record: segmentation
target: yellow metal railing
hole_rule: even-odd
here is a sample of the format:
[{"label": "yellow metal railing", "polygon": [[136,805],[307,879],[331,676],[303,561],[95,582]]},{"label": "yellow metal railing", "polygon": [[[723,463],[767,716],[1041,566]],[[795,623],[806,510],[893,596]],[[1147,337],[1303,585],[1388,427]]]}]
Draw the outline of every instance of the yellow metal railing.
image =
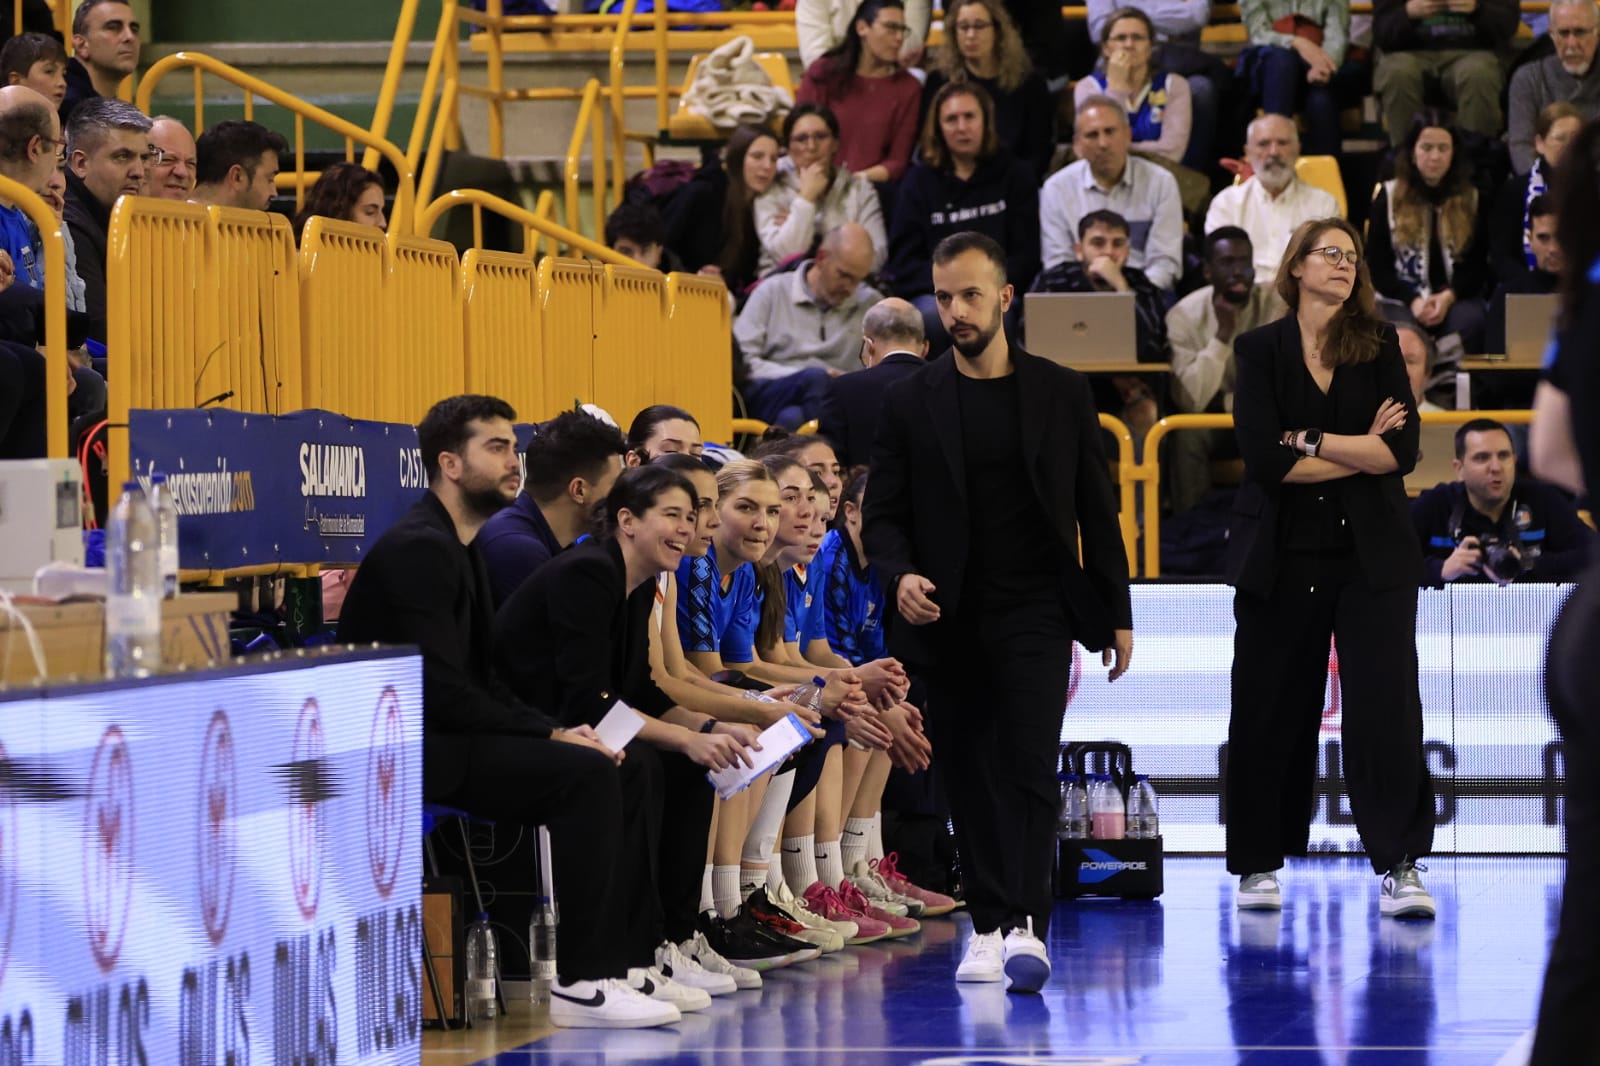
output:
[{"label": "yellow metal railing", "polygon": [[385,300],[387,247],[384,234],[371,227],[317,216],[309,221],[302,236],[299,276],[301,294],[305,405],[360,419],[381,419],[385,409],[376,382],[392,375],[385,350],[392,311]]},{"label": "yellow metal railing", "polygon": [[584,259],[545,257],[539,264],[537,275],[537,296],[543,371],[543,390],[548,410],[569,409],[575,400],[586,400],[594,395],[594,351],[596,315],[599,309],[598,264]]},{"label": "yellow metal railing", "polygon": [[541,239],[564,246],[573,253],[620,266],[642,266],[637,262],[574,230],[551,221],[554,197],[547,191],[542,193],[533,211],[482,190],[474,189],[457,189],[445,193],[424,207],[418,219],[418,233],[430,235],[442,217],[456,207],[471,207],[473,223],[473,247],[484,248],[483,212],[487,210],[522,227],[524,254],[531,257]]},{"label": "yellow metal railing", "polygon": [[536,292],[537,268],[533,258],[473,247],[462,258],[462,284],[464,292],[464,367],[467,392],[496,394],[513,406],[524,419],[548,411],[540,367],[543,357]]},{"label": "yellow metal railing", "polygon": [[455,249],[451,244],[420,237],[390,235],[388,239],[388,267],[386,285],[388,340],[381,352],[345,353],[366,363],[372,355],[382,360],[383,372],[369,374],[369,381],[382,398],[382,420],[415,424],[439,398],[463,392],[464,378],[462,294],[459,263]]},{"label": "yellow metal railing", "polygon": [[[50,10],[54,27],[61,34],[70,55],[71,39],[70,25],[72,17],[71,0],[42,0]],[[14,15],[13,36],[19,36],[25,32],[24,20],[25,14],[25,5],[23,0],[14,0]]]},{"label": "yellow metal railing", "polygon": [[25,213],[40,233],[43,253],[46,373],[46,406],[47,458],[63,458],[68,456],[67,381],[70,371],[67,359],[65,253],[62,233],[64,226],[52,209],[36,192],[8,178],[0,176],[0,197],[13,203]]},{"label": "yellow metal railing", "polygon": [[[599,305],[595,320],[594,373],[594,402],[618,414],[620,419],[656,402],[662,324],[665,316],[665,277],[657,270],[608,264],[600,268],[601,281]],[[731,397],[724,400],[724,405],[731,405]]]},{"label": "yellow metal railing", "polygon": [[565,159],[564,174],[564,193],[566,225],[569,230],[576,231],[580,229],[579,213],[582,152],[585,136],[589,138],[592,159],[591,190],[593,199],[594,225],[592,232],[596,240],[603,240],[606,211],[606,146],[605,129],[606,113],[600,106],[601,85],[597,79],[590,79],[584,88],[576,121]]},{"label": "yellow metal railing", "polygon": [[244,116],[252,120],[257,96],[293,114],[293,136],[294,168],[279,175],[279,186],[296,189],[297,206],[303,206],[305,190],[318,174],[305,168],[305,123],[309,121],[344,138],[346,159],[353,162],[357,143],[376,153],[392,165],[399,177],[390,229],[403,235],[411,233],[415,220],[415,176],[405,157],[395,145],[346,120],[208,55],[195,52],[180,52],[163,58],[151,67],[140,81],[135,104],[148,114],[156,88],[167,75],[182,68],[192,71],[195,102],[193,128],[196,137],[204,131],[204,75],[212,75],[244,91]]},{"label": "yellow metal railing", "polygon": [[207,339],[218,347],[208,358],[225,374],[226,391],[231,393],[223,405],[239,410],[278,414],[303,407],[298,255],[290,223],[281,215],[212,206],[208,208],[207,267],[202,286],[216,295],[209,311],[216,333]]},{"label": "yellow metal railing", "polygon": [[[667,274],[664,297],[667,315],[664,360],[658,371],[658,394],[662,400],[695,413],[707,440],[733,440],[732,393],[731,309],[726,286],[718,279],[680,273]],[[659,351],[662,347],[658,339],[654,346]]]}]

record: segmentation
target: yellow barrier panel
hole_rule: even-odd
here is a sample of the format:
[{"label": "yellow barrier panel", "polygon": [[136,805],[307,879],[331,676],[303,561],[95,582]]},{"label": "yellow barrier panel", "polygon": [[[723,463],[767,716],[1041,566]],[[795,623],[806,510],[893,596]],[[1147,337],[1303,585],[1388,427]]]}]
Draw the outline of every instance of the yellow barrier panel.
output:
[{"label": "yellow barrier panel", "polygon": [[317,216],[308,221],[302,239],[299,269],[302,314],[303,390],[305,406],[335,411],[355,419],[383,419],[385,410],[377,383],[395,373],[388,350],[391,312],[385,301],[388,251],[383,233],[371,227]]},{"label": "yellow barrier panel", "polygon": [[64,224],[58,220],[50,206],[35,191],[0,175],[0,197],[12,202],[28,216],[41,235],[43,257],[46,373],[46,456],[52,458],[69,457],[66,383],[69,373],[66,351],[66,303],[65,254],[62,236]]},{"label": "yellow barrier panel", "polygon": [[[202,282],[208,290],[215,285],[215,320],[218,332],[212,340],[222,346],[210,358],[224,370],[227,391],[234,393],[222,404],[237,410],[279,414],[303,408],[300,299],[297,252],[290,223],[282,215],[210,206],[209,266]],[[183,285],[185,279],[173,278],[170,282]]]},{"label": "yellow barrier panel", "polygon": [[592,402],[595,396],[593,371],[595,350],[594,324],[599,307],[602,278],[596,264],[578,259],[547,257],[540,262],[537,274],[537,294],[546,412],[550,415],[571,407],[574,402]]},{"label": "yellow barrier panel", "polygon": [[1138,573],[1137,543],[1138,535],[1134,482],[1131,476],[1134,452],[1131,432],[1125,423],[1111,415],[1101,413],[1098,422],[1103,430],[1112,434],[1116,442],[1116,451],[1118,498],[1118,520],[1124,542],[1130,576]]},{"label": "yellow barrier panel", "polygon": [[[731,311],[726,287],[720,280],[683,273],[668,274],[665,288],[666,328],[665,347],[656,390],[657,402],[669,403],[693,412],[699,420],[705,439],[716,441],[731,441],[734,432],[731,401],[732,387]],[[662,350],[658,338],[654,350]]]},{"label": "yellow barrier panel", "polygon": [[473,248],[462,259],[462,281],[465,305],[465,390],[498,396],[512,405],[524,421],[542,420],[550,413],[545,400],[538,305],[535,299],[537,271],[531,258]]},{"label": "yellow barrier panel", "polygon": [[[1161,444],[1167,434],[1172,431],[1233,429],[1232,414],[1177,414],[1161,419],[1147,433],[1143,447],[1144,461],[1123,476],[1125,491],[1131,490],[1130,480],[1144,482],[1144,570],[1142,576],[1148,578],[1160,577],[1160,465],[1158,459]],[[1422,425],[1460,425],[1477,418],[1487,418],[1510,424],[1531,422],[1532,412],[1528,410],[1461,410],[1420,413]]]},{"label": "yellow barrier panel", "polygon": [[388,238],[390,255],[386,292],[390,329],[388,348],[381,356],[386,372],[373,375],[380,384],[386,421],[416,424],[437,400],[464,391],[463,312],[460,266],[454,247],[446,242],[390,234]]},{"label": "yellow barrier panel", "polygon": [[664,276],[658,271],[640,267],[623,267],[609,264],[603,267],[599,306],[594,323],[595,340],[593,377],[595,402],[626,424],[635,412],[657,401],[664,312]]}]

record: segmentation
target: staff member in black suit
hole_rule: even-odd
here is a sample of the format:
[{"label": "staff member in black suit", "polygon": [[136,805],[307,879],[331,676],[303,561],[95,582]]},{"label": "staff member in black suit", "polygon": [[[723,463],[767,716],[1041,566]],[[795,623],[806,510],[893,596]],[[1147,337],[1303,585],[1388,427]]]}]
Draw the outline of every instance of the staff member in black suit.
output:
[{"label": "staff member in black suit", "polygon": [[1424,757],[1415,632],[1420,552],[1410,523],[1403,478],[1417,458],[1419,425],[1396,333],[1375,313],[1373,289],[1356,231],[1340,218],[1306,221],[1292,235],[1275,283],[1291,314],[1236,338],[1235,428],[1246,471],[1236,499],[1226,559],[1226,577],[1235,587],[1236,636],[1225,790],[1228,870],[1242,876],[1235,899],[1242,909],[1281,908],[1277,871],[1286,856],[1307,848],[1330,636],[1337,642],[1343,703],[1343,770],[1354,816],[1373,869],[1383,875],[1379,911],[1395,917],[1433,917],[1434,906],[1413,862],[1431,850],[1434,821],[1433,793]]},{"label": "staff member in black suit", "polygon": [[932,255],[935,298],[954,353],[890,388],[884,400],[865,504],[864,544],[897,611],[889,632],[890,651],[927,679],[929,735],[942,757],[974,929],[956,980],[1005,982],[1010,992],[1038,991],[1050,975],[1042,940],[1053,904],[1051,885],[1058,792],[1056,767],[1074,640],[1104,653],[1113,680],[1126,671],[1133,648],[1127,562],[1091,392],[1084,377],[1010,345],[1001,318],[1014,300],[1002,249],[989,237],[965,231],[944,239]]},{"label": "staff member in black suit", "polygon": [[846,467],[868,461],[885,390],[893,383],[923,367],[928,348],[921,313],[907,301],[892,296],[876,303],[863,318],[862,371],[831,378],[819,414],[819,433],[834,444],[839,463]]},{"label": "staff member in black suit", "polygon": [[492,602],[486,567],[473,542],[486,519],[514,499],[521,479],[510,405],[493,397],[466,394],[437,402],[418,426],[419,449],[431,485],[420,501],[375,543],[350,586],[340,619],[340,641],[417,645],[423,657],[423,797],[489,819],[549,827],[562,925],[558,946],[558,981],[551,991],[551,1021],[558,1026],[621,1028],[670,1024],[682,1018],[676,1008],[628,988],[621,928],[614,916],[631,901],[614,884],[615,850],[603,845],[620,839],[623,801],[617,754],[605,748],[587,725],[563,730],[550,717],[518,701],[493,675]]}]

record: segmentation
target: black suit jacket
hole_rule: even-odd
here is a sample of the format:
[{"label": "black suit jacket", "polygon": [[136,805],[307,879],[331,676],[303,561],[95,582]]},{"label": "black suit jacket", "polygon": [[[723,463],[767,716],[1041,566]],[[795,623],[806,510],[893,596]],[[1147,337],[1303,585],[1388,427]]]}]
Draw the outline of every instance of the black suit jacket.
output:
[{"label": "black suit jacket", "polygon": [[867,462],[870,456],[884,394],[892,384],[924,367],[924,359],[910,352],[897,351],[889,354],[875,366],[831,379],[819,416],[819,432],[833,444],[837,456],[844,467]]},{"label": "black suit jacket", "polygon": [[494,675],[492,639],[493,605],[485,567],[474,545],[462,545],[447,510],[431,491],[376,541],[352,582],[341,613],[338,632],[341,642],[418,645],[423,655],[424,740],[424,796],[448,796],[468,773],[472,737],[502,734],[548,737],[556,725],[549,717],[521,703]]},{"label": "black suit jacket", "polygon": [[1234,408],[1235,430],[1246,473],[1236,496],[1225,559],[1226,580],[1240,589],[1263,597],[1271,593],[1278,568],[1279,505],[1283,479],[1297,460],[1280,442],[1284,430],[1314,428],[1341,435],[1365,435],[1380,404],[1391,397],[1407,403],[1406,424],[1383,436],[1399,467],[1384,475],[1355,474],[1341,481],[1345,511],[1362,569],[1374,590],[1415,583],[1422,564],[1403,481],[1416,462],[1420,427],[1395,329],[1385,325],[1382,347],[1373,361],[1336,368],[1329,392],[1335,410],[1334,424],[1315,427],[1288,424],[1279,413],[1291,407],[1306,371],[1297,317],[1293,314],[1245,333],[1235,339],[1236,381]]},{"label": "black suit jacket", "polygon": [[[889,389],[884,399],[865,502],[864,546],[868,557],[891,593],[900,576],[916,572],[934,582],[942,618],[928,626],[912,626],[895,619],[890,631],[890,651],[908,661],[927,665],[942,647],[942,636],[957,618],[967,557],[970,508],[984,504],[968,497],[954,354],[937,359]],[[1012,346],[1011,355],[1019,387],[1022,447],[1030,480],[1058,538],[1066,545],[1082,545],[1082,561],[1063,551],[1057,574],[1040,577],[1058,579],[1074,638],[1093,651],[1112,643],[1113,630],[1131,628],[1128,564],[1097,415],[1086,377]]]}]

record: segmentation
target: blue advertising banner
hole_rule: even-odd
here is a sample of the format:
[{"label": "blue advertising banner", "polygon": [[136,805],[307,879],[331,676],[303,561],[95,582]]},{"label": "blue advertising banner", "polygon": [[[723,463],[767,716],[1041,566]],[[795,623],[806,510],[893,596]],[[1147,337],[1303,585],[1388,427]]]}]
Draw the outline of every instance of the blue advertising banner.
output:
[{"label": "blue advertising banner", "polygon": [[[414,425],[355,420],[317,409],[276,416],[206,409],[169,411],[137,410],[130,412],[130,446],[132,475],[147,483],[151,473],[166,473],[180,513],[180,566],[186,570],[223,569],[274,564],[357,564],[378,537],[414,504],[428,484]],[[535,427],[517,426],[518,450],[524,451]]]}]

